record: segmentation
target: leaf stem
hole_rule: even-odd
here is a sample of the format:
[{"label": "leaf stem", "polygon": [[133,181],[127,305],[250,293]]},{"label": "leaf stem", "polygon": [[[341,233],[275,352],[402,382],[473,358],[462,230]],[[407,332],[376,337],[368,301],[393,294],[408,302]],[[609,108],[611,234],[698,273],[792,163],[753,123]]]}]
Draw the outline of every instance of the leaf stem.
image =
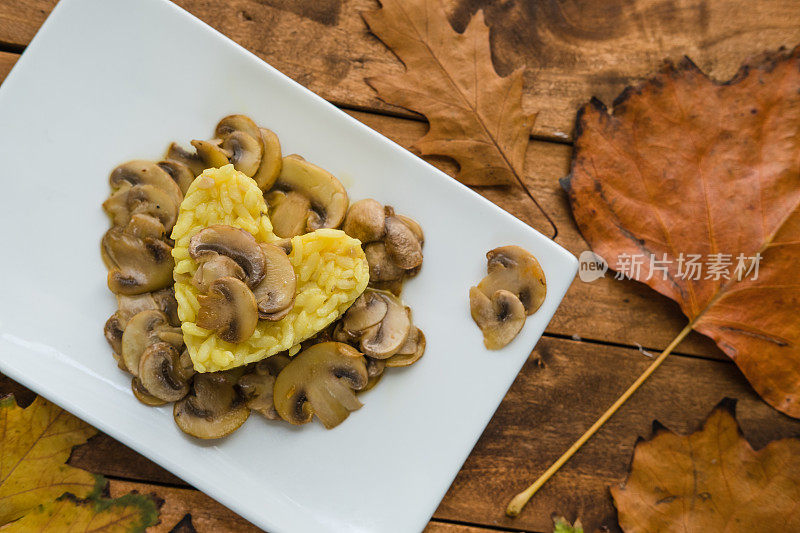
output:
[{"label": "leaf stem", "polygon": [[667,357],[692,330],[695,321],[692,321],[678,334],[668,346],[637,379],[591,427],[554,463],[529,487],[512,498],[506,509],[506,515],[512,518],[518,516],[524,507],[532,497],[600,428],[614,414],[663,362]]}]

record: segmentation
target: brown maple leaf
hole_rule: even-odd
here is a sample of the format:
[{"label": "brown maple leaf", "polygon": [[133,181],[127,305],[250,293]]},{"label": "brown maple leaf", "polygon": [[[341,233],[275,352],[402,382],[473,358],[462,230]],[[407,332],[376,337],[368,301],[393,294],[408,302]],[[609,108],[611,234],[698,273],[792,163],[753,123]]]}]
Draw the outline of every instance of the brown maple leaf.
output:
[{"label": "brown maple leaf", "polygon": [[365,81],[377,91],[382,100],[423,114],[429,120],[430,130],[412,147],[423,155],[438,155],[453,158],[460,167],[456,178],[464,184],[476,186],[509,185],[517,182],[541,211],[541,207],[523,183],[525,155],[536,114],[526,114],[522,109],[523,67],[504,77],[499,76],[493,66],[489,38],[489,29],[485,23],[482,11],[478,11],[462,34],[454,31],[439,0],[381,0],[382,8],[362,14],[370,30],[393,51],[407,68],[403,74],[370,78]]},{"label": "brown maple leaf", "polygon": [[774,441],[756,452],[743,437],[734,416],[735,402],[726,398],[713,410],[700,430],[688,436],[678,435],[658,425],[651,440],[637,443],[629,477],[623,486],[610,488],[618,512],[620,526],[625,532],[676,531],[740,531],[744,532],[773,531],[800,531],[800,523],[800,441],[793,438]]},{"label": "brown maple leaf", "polygon": [[[797,269],[800,261],[800,46],[792,52],[771,54],[742,69],[732,81],[720,84],[709,79],[687,58],[677,66],[669,65],[653,79],[634,89],[627,89],[615,103],[611,115],[597,99],[580,110],[571,176],[564,181],[578,226],[593,250],[613,264],[619,257],[639,255],[646,257],[640,273],[631,276],[678,302],[690,321],[690,327],[714,339],[722,350],[733,359],[761,397],[779,411],[800,418],[800,284]],[[723,253],[729,272],[720,277],[703,271],[697,280],[678,270],[689,254],[700,255],[710,267]],[[744,269],[737,271],[739,258],[744,256]],[[652,268],[651,256],[661,263]]]}]

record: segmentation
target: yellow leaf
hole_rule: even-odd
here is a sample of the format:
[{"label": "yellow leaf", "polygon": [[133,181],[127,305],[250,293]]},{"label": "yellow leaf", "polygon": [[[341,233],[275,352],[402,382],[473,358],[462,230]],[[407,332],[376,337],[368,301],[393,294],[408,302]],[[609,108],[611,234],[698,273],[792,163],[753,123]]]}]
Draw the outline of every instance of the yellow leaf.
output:
[{"label": "yellow leaf", "polygon": [[43,398],[37,397],[31,405],[24,409],[18,406],[12,395],[0,399],[0,525],[15,520],[40,503],[56,499],[67,491],[82,499],[101,487],[102,479],[82,470],[65,465],[73,447],[83,443],[95,434],[96,430]]},{"label": "yellow leaf", "polygon": [[61,533],[81,532],[86,533],[117,533],[140,532],[158,523],[158,511],[156,503],[149,497],[134,493],[112,500],[106,499],[80,501],[68,495],[57,500],[38,507],[19,520],[0,528],[3,533],[28,533],[50,531],[57,531]]}]

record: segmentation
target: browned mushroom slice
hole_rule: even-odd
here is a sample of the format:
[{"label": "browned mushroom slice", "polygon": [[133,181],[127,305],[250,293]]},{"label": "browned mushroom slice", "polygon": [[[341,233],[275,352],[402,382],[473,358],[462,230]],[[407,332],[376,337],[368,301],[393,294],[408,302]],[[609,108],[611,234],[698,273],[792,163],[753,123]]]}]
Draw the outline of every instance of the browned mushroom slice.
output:
[{"label": "browned mushroom slice", "polygon": [[269,373],[274,376],[277,376],[291,361],[293,359],[284,352],[269,357],[260,361],[255,365],[260,368],[260,369]]},{"label": "browned mushroom slice", "polygon": [[134,186],[124,186],[114,193],[103,203],[103,207],[112,218],[114,225],[125,226],[130,222],[133,215],[140,214],[148,215],[157,220],[163,225],[163,231],[169,232],[177,219],[179,204],[174,203],[169,193],[152,185],[138,185]]},{"label": "browned mushroom slice", "polygon": [[226,371],[201,374],[197,374],[194,379],[191,394],[174,404],[173,413],[176,423],[181,430],[192,436],[203,439],[214,439],[226,436],[238,429],[248,418],[250,411],[246,406],[234,386],[241,374],[240,372]]},{"label": "browned mushroom slice", "polygon": [[525,323],[526,315],[524,306],[514,293],[504,290],[497,290],[490,300],[483,291],[476,287],[472,287],[470,291],[470,308],[472,317],[483,333],[485,347],[491,350],[496,350],[504,347],[514,339]]},{"label": "browned mushroom slice", "polygon": [[388,216],[385,220],[386,235],[384,241],[386,245],[386,250],[389,256],[396,265],[405,270],[411,269],[420,266],[423,260],[421,243],[410,228],[398,218],[394,216]]},{"label": "browned mushroom slice", "polygon": [[364,244],[379,240],[383,238],[385,233],[385,219],[384,208],[380,203],[373,199],[369,199],[360,200],[352,204],[349,208],[342,227],[343,231],[352,237],[358,239]]},{"label": "browned mushroom slice", "polygon": [[424,233],[420,225],[413,219],[407,216],[399,214],[393,215],[395,216],[408,227],[417,239],[422,247],[424,244]]},{"label": "browned mushroom slice", "polygon": [[368,381],[366,386],[358,392],[363,393],[368,391],[375,387],[382,378],[386,367],[386,362],[382,360],[378,360],[367,357],[367,361]]},{"label": "browned mushroom slice", "polygon": [[398,352],[384,361],[387,367],[399,367],[410,366],[420,359],[424,353],[426,345],[426,340],[422,331],[418,328],[412,326],[412,330],[404,344]]},{"label": "browned mushroom slice", "polygon": [[173,142],[170,145],[164,157],[165,160],[178,162],[188,167],[195,177],[201,174],[206,167],[205,164],[197,154],[196,152],[192,152]]},{"label": "browned mushroom slice", "polygon": [[217,255],[205,261],[199,263],[198,267],[192,279],[192,284],[202,292],[206,292],[211,284],[216,280],[225,277],[232,277],[242,280],[246,280],[247,276],[241,266],[228,256],[222,255]]},{"label": "browned mushroom slice", "polygon": [[122,338],[124,331],[125,324],[120,316],[120,312],[115,312],[106,322],[104,326],[104,336],[115,354],[121,354],[122,350]]},{"label": "browned mushroom slice", "polygon": [[279,320],[286,316],[293,305],[296,289],[296,276],[292,264],[283,249],[273,245],[261,243],[261,247],[266,261],[266,272],[261,282],[255,287],[253,291],[257,304],[260,318],[273,321]]},{"label": "browned mushroom slice", "polygon": [[136,237],[126,233],[121,228],[115,227],[108,231],[104,236],[101,244],[104,258],[110,268],[108,276],[108,285],[110,290],[117,294],[134,295],[157,290],[171,285],[173,280],[172,273],[174,262],[171,253],[172,247],[163,241],[157,239]]},{"label": "browned mushroom slice", "polygon": [[180,321],[177,315],[177,302],[175,298],[173,287],[168,287],[157,291],[135,295],[116,295],[118,307],[123,329],[126,322],[133,316],[141,311],[150,310],[158,310],[164,312],[172,326],[180,326]]},{"label": "browned mushroom slice", "polygon": [[360,345],[362,352],[371,357],[378,359],[386,359],[397,353],[404,344],[410,332],[412,325],[406,310],[398,298],[391,294],[381,293],[380,297],[387,303],[387,312],[380,322],[366,329],[361,336]]},{"label": "browned mushroom slice", "polygon": [[266,269],[266,261],[263,251],[253,236],[245,230],[225,225],[211,225],[196,233],[190,240],[189,247],[189,253],[192,258],[201,263],[212,259],[219,255],[227,256],[238,264],[245,273],[245,281],[249,287],[254,287],[263,279]]},{"label": "browned mushroom slice", "polygon": [[228,277],[215,280],[209,287],[208,294],[198,296],[199,308],[196,323],[199,327],[214,331],[223,340],[233,343],[241,342],[251,337],[258,322],[258,312],[256,302],[252,293],[245,283],[235,278]]},{"label": "browned mushroom slice", "polygon": [[389,304],[380,294],[372,290],[367,289],[351,306],[346,312],[342,320],[342,327],[349,332],[361,332],[377,324],[382,321],[387,313]]},{"label": "browned mushroom slice", "polygon": [[279,420],[280,418],[275,408],[273,398],[273,390],[275,377],[264,368],[256,366],[253,372],[242,376],[239,380],[237,385],[245,401],[247,407],[271,420]]},{"label": "browned mushroom slice", "polygon": [[369,277],[371,285],[377,282],[387,282],[401,280],[405,271],[393,262],[388,253],[386,245],[381,241],[368,243],[364,248],[364,252],[369,266]]},{"label": "browned mushroom slice", "polygon": [[188,382],[196,373],[193,366],[193,362],[189,353],[188,349],[184,349],[180,355],[178,369],[177,368],[178,373],[184,380]]},{"label": "browned mushroom slice", "polygon": [[230,163],[229,157],[229,153],[221,147],[221,139],[215,139],[211,141],[199,140],[192,140],[191,143],[196,150],[199,157],[203,162],[206,168],[219,168]]},{"label": "browned mushroom slice", "polygon": [[348,330],[343,327],[342,321],[336,322],[331,336],[332,340],[339,342],[351,344],[357,344],[360,339],[361,332],[353,332]]},{"label": "browned mushroom slice", "polygon": [[142,354],[139,363],[138,379],[142,387],[151,395],[164,401],[171,402],[177,401],[186,396],[189,390],[189,384],[181,372],[180,365],[180,352],[173,346],[164,342],[156,342],[147,347]]},{"label": "browned mushroom slice", "polygon": [[546,282],[544,273],[535,257],[525,250],[518,246],[504,246],[492,250],[487,253],[488,265],[487,269],[488,274],[477,286],[487,297],[491,297],[497,290],[505,290],[515,294],[524,306],[527,315],[533,314],[542,304],[546,295]]},{"label": "browned mushroom slice", "polygon": [[141,403],[153,407],[157,407],[165,405],[167,402],[156,397],[149,393],[142,385],[138,377],[133,377],[131,383],[131,388],[134,395]]},{"label": "browned mushroom slice", "polygon": [[124,328],[124,332],[121,339],[121,354],[128,371],[135,376],[139,376],[139,365],[142,354],[152,344],[163,341],[168,342],[177,348],[183,343],[182,336],[179,328],[169,326],[168,319],[163,312],[155,310],[147,310],[136,314],[128,321]]},{"label": "browned mushroom slice", "polygon": [[259,128],[252,119],[245,115],[239,114],[225,116],[217,125],[215,131],[215,137],[222,139],[230,135],[235,132],[243,132],[251,137],[258,138],[260,132]]},{"label": "browned mushroom slice", "polygon": [[236,169],[249,177],[253,177],[260,168],[263,152],[263,145],[259,131],[255,137],[241,131],[235,131],[223,138],[220,148],[227,153],[230,161]]},{"label": "browned mushroom slice", "polygon": [[269,213],[275,235],[282,238],[289,238],[307,233],[308,218],[311,207],[310,200],[302,194],[292,191],[272,191],[265,198],[269,209]]},{"label": "browned mushroom slice", "polygon": [[148,214],[138,213],[131,214],[130,220],[123,230],[126,233],[139,238],[148,238],[160,240],[165,238],[166,229],[162,221]]},{"label": "browned mushroom slice", "polygon": [[167,159],[157,163],[159,167],[169,174],[172,179],[179,186],[184,196],[196,176],[187,164],[178,160]]},{"label": "browned mushroom slice", "polygon": [[274,398],[276,410],[283,419],[293,424],[304,424],[309,422],[315,414],[326,428],[333,428],[346,419],[350,412],[362,407],[353,390],[360,390],[367,384],[368,378],[365,360],[359,352],[349,345],[335,342],[325,342],[313,346],[299,353],[278,375],[274,387]]},{"label": "browned mushroom slice", "polygon": [[268,129],[260,128],[261,139],[263,146],[263,154],[261,164],[253,178],[262,191],[268,190],[273,186],[279,175],[282,167],[282,154],[280,142],[278,137],[275,133]]},{"label": "browned mushroom slice", "polygon": [[169,174],[155,163],[151,161],[139,160],[134,160],[120,165],[113,170],[110,175],[109,180],[112,190],[116,191],[124,187],[142,185],[150,185],[159,189],[167,193],[175,206],[179,206],[183,199],[183,195],[179,187],[172,179]]}]

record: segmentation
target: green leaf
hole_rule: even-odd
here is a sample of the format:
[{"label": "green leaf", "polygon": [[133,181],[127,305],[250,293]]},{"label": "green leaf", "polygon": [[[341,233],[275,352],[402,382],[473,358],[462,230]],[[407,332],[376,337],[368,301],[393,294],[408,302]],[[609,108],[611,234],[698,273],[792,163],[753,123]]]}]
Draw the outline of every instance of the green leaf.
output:
[{"label": "green leaf", "polygon": [[572,524],[562,516],[558,516],[553,518],[554,524],[554,533],[583,533],[582,525],[579,519],[578,519]]}]

